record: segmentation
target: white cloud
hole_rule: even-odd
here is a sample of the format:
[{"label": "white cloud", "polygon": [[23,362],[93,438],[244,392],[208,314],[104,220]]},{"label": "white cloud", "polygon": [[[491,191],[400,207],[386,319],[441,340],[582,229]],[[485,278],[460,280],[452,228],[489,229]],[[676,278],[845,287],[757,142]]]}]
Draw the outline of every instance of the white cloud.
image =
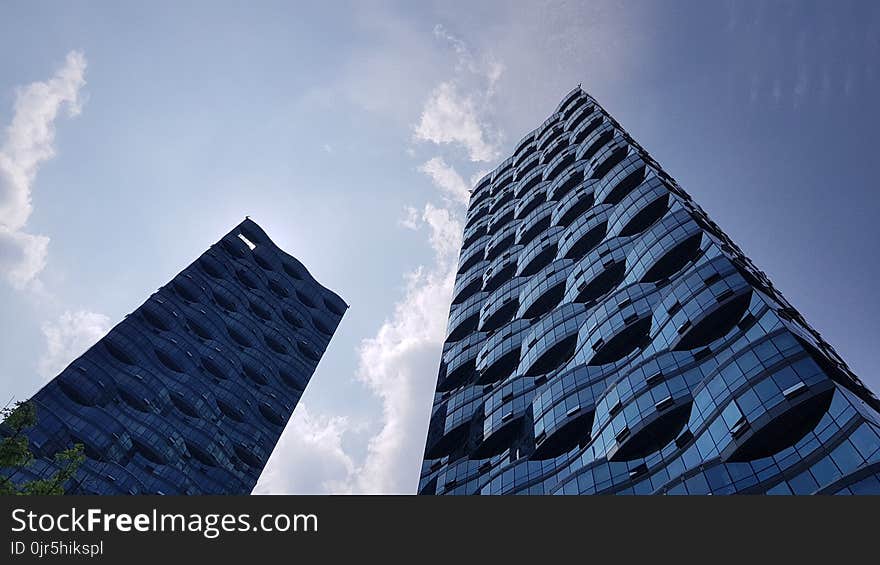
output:
[{"label": "white cloud", "polygon": [[421,214],[418,209],[412,206],[406,206],[404,209],[405,216],[399,220],[399,224],[407,229],[414,230],[418,229],[421,224]]},{"label": "white cloud", "polygon": [[441,24],[434,27],[434,35],[450,44],[456,54],[457,62],[455,69],[456,73],[452,79],[440,82],[431,92],[414,129],[414,139],[439,144],[458,144],[466,150],[471,161],[486,162],[494,160],[499,154],[500,134],[489,126],[488,116],[491,112],[491,100],[494,94],[496,85],[504,71],[504,65],[488,55],[480,59],[475,57],[465,42],[450,33]]},{"label": "white cloud", "polygon": [[429,204],[423,210],[422,219],[429,228],[429,240],[434,251],[434,264],[427,267],[422,266],[408,275],[404,297],[395,307],[393,315],[383,323],[375,337],[363,340],[359,352],[359,368],[356,376],[382,401],[383,425],[379,433],[370,440],[366,460],[358,475],[356,489],[362,492],[413,493],[416,488],[430,411],[455,276],[457,254],[461,239],[462,223],[454,211]]},{"label": "white cloud", "polygon": [[312,414],[301,405],[296,410],[254,492],[258,494],[276,493],[415,493],[442,346],[455,274],[462,227],[461,221],[455,212],[428,203],[419,217],[416,209],[412,208],[414,229],[427,225],[435,262],[429,266],[421,266],[405,276],[406,285],[403,299],[397,303],[391,316],[383,323],[374,337],[363,340],[358,351],[359,359],[356,378],[380,399],[382,408],[380,429],[368,442],[366,458],[358,465],[343,447],[343,436],[362,429],[351,425],[345,417]]},{"label": "white cloud", "polygon": [[[463,228],[464,209],[469,199],[469,186],[456,168],[438,155],[421,165],[419,170],[429,177],[442,196],[442,206],[428,201],[421,211],[409,206],[402,224],[413,230],[426,225],[434,259],[405,276],[406,284],[404,295],[374,337],[363,340],[359,349],[359,363],[356,377],[382,401],[382,425],[378,433],[370,439],[365,460],[351,481],[353,491],[373,493],[412,493],[416,490],[449,310]],[[491,161],[497,157],[500,133],[491,128],[486,118],[493,89],[503,70],[503,65],[489,59],[479,63],[464,42],[437,25],[434,35],[450,42],[459,61],[454,79],[440,82],[428,96],[415,129],[415,139],[442,145],[458,146],[466,150],[469,161]]]},{"label": "white cloud", "polygon": [[[381,401],[381,418],[375,434],[369,439],[365,457],[357,463],[343,448],[342,437],[353,431],[344,419],[322,416],[330,437],[323,441],[299,440],[293,435],[316,435],[295,416],[294,421],[263,475],[255,492],[309,492],[412,493],[416,490],[450,304],[462,234],[465,205],[469,199],[469,186],[460,173],[442,157],[436,155],[418,167],[430,180],[441,196],[442,206],[430,201],[421,208],[407,206],[399,224],[414,231],[425,227],[433,255],[431,262],[420,266],[404,276],[405,286],[403,295],[375,335],[362,341],[358,350],[358,366],[355,377]],[[464,43],[448,34],[441,28],[435,28],[435,35],[451,42],[459,61],[454,80],[440,82],[428,96],[415,129],[416,140],[463,148],[471,161],[491,161],[499,153],[495,141],[501,137],[484,122],[490,90],[504,69],[500,64],[478,64]],[[317,477],[298,479],[301,473],[311,474],[310,466],[327,470],[329,479],[322,481]],[[465,87],[465,83],[473,83],[473,73],[480,73],[480,86]]]},{"label": "white cloud", "polygon": [[492,59],[487,62],[486,77],[488,83],[486,95],[488,97],[495,95],[495,87],[505,70],[505,66],[498,61]]},{"label": "white cloud", "polygon": [[471,161],[491,161],[498,156],[498,147],[487,139],[484,125],[481,120],[479,107],[473,96],[462,94],[455,82],[448,81],[440,83],[431,93],[414,131],[416,140],[433,142],[439,144],[461,144],[468,152]]},{"label": "white cloud", "polygon": [[353,429],[346,417],[313,414],[306,405],[300,403],[280,439],[254,491],[255,494],[275,494],[279,493],[302,494],[323,492],[344,493],[351,491],[350,483],[355,471],[355,463],[342,447],[343,435]]},{"label": "white cloud", "polygon": [[428,175],[439,189],[455,201],[462,204],[467,204],[470,196],[470,190],[467,184],[454,168],[447,164],[445,160],[441,157],[433,157],[419,167],[420,171]]},{"label": "white cloud", "polygon": [[105,315],[84,310],[65,311],[55,322],[47,322],[42,325],[42,332],[46,340],[46,350],[39,362],[39,373],[44,379],[49,380],[58,374],[69,364],[105,335],[110,328],[110,319]]},{"label": "white cloud", "polygon": [[399,220],[400,225],[411,230],[416,230],[425,225],[429,226],[430,230],[428,238],[432,248],[437,254],[442,256],[444,262],[450,259],[455,259],[460,249],[463,226],[458,214],[449,208],[439,207],[429,202],[422,211],[410,206],[405,207],[405,216]]},{"label": "white cloud", "polygon": [[0,224],[0,271],[15,288],[21,289],[27,287],[45,267],[48,253],[49,237],[42,235],[34,235],[19,231],[13,231]]},{"label": "white cloud", "polygon": [[[428,228],[428,238],[434,255],[432,264],[419,267],[405,276],[406,285],[403,298],[395,305],[393,313],[381,326],[374,337],[363,340],[358,351],[359,359],[356,377],[381,401],[382,417],[379,430],[368,442],[367,453],[362,463],[356,464],[343,447],[342,437],[357,430],[343,417],[312,414],[302,406],[298,407],[256,488],[254,493],[413,493],[416,489],[448,314],[463,226],[461,200],[444,198],[449,207],[441,207],[428,202],[421,211],[408,206],[401,224],[411,229]],[[455,170],[445,164],[441,176],[425,171],[441,194],[449,194],[449,178],[462,179]]]},{"label": "white cloud", "polygon": [[49,239],[45,236],[28,234],[23,231],[32,212],[31,195],[35,178],[41,164],[54,157],[55,121],[60,110],[66,109],[68,116],[78,115],[81,110],[80,90],[85,83],[84,75],[87,61],[80,51],[71,51],[67,56],[64,64],[50,80],[30,84],[18,90],[11,123],[7,126],[0,151],[0,272],[15,288],[23,288],[33,281],[45,266]]},{"label": "white cloud", "polygon": [[423,212],[422,219],[430,227],[429,240],[436,254],[435,268],[445,267],[453,268],[460,249],[463,227],[461,216],[457,211],[427,203]]},{"label": "white cloud", "polygon": [[448,316],[463,228],[463,210],[468,198],[467,186],[458,172],[441,158],[435,156],[420,168],[444,196],[446,207],[427,202],[420,216],[415,208],[409,207],[403,223],[412,228],[428,226],[428,238],[434,254],[433,263],[428,266],[421,266],[407,275],[404,296],[396,305],[392,316],[383,323],[375,337],[364,340],[360,345],[357,378],[381,399],[383,421],[381,430],[369,441],[366,459],[353,482],[354,491],[372,493],[414,493],[417,486],[421,460]]}]

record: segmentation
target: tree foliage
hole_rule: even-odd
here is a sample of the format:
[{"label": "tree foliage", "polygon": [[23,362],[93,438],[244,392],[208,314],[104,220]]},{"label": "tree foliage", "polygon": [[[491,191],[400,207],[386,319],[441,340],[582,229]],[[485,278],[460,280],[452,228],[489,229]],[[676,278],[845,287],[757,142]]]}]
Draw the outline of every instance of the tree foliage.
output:
[{"label": "tree foliage", "polygon": [[0,495],[64,495],[64,484],[75,475],[79,467],[85,458],[82,444],[77,444],[54,455],[57,470],[51,477],[19,483],[14,482],[12,478],[16,472],[32,463],[34,459],[25,431],[37,423],[37,411],[32,401],[16,402],[12,407],[5,407],[0,413],[2,420],[0,426]]}]

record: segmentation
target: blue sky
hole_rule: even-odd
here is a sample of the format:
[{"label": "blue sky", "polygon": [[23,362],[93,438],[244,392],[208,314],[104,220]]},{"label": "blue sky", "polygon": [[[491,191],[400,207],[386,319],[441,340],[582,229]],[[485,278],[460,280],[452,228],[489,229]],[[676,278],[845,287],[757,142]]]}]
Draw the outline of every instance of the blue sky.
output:
[{"label": "blue sky", "polygon": [[317,278],[352,305],[258,485],[258,492],[414,492],[444,330],[467,188],[474,176],[492,168],[524,134],[544,120],[569,89],[581,82],[729,233],[874,390],[880,390],[874,348],[880,339],[880,302],[876,297],[878,224],[874,153],[880,144],[880,8],[865,2],[313,2],[66,3],[0,1],[0,330],[0,397],[25,398],[247,214],[260,223],[279,245],[301,259]]}]

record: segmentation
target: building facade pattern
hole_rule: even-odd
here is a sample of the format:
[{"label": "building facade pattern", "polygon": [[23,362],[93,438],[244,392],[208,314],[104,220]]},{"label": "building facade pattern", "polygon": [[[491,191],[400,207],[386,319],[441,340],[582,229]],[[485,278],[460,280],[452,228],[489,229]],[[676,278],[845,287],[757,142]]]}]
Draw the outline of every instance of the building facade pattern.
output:
[{"label": "building facade pattern", "polygon": [[247,218],[130,314],[97,343],[33,396],[39,423],[27,433],[37,460],[12,478],[17,481],[48,477],[56,471],[53,454],[75,443],[84,444],[86,460],[65,491],[74,494],[246,494],[250,493],[348,306],[341,298],[316,282],[301,263],[278,248],[257,224]]},{"label": "building facade pattern", "polygon": [[419,486],[420,494],[587,494],[880,493],[880,403],[829,345],[677,183],[592,97],[579,88],[566,95],[554,114],[517,144],[514,154],[476,184],[471,195]]}]

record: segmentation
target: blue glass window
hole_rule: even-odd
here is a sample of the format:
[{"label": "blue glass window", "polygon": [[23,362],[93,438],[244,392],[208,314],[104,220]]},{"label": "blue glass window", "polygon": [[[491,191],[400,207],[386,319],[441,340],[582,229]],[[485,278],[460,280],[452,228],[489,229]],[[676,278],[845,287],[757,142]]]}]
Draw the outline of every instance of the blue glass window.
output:
[{"label": "blue glass window", "polygon": [[814,477],[821,486],[826,485],[840,478],[841,474],[838,468],[832,461],[829,456],[827,456],[811,466],[811,471]]},{"label": "blue glass window", "polygon": [[765,491],[767,495],[791,495],[792,493],[791,489],[787,483],[784,481]]},{"label": "blue glass window", "polygon": [[837,448],[832,451],[831,457],[842,472],[848,473],[854,470],[864,462],[862,458],[852,445],[848,440],[844,440]]},{"label": "blue glass window", "polygon": [[810,494],[814,492],[819,486],[817,482],[809,471],[804,471],[804,472],[789,480],[788,483],[793,493],[799,495]]},{"label": "blue glass window", "polygon": [[880,439],[872,428],[866,423],[858,427],[850,437],[850,440],[865,460],[869,459],[880,447]]}]

